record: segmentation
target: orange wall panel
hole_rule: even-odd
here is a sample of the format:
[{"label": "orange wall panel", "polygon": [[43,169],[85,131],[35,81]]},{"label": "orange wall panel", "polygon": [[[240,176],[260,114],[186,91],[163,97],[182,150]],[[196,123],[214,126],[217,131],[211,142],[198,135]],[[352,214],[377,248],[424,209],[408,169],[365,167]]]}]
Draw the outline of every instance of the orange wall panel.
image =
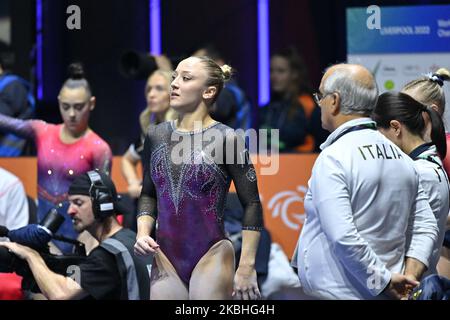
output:
[{"label": "orange wall panel", "polygon": [[[279,163],[277,173],[269,175],[263,174],[263,169],[268,167],[258,160],[257,156],[252,156],[258,179],[258,186],[263,207],[265,226],[270,231],[273,240],[281,245],[290,259],[295,246],[305,217],[304,212],[303,201],[307,188],[307,183],[317,154],[284,154],[279,156]],[[24,184],[27,194],[35,198],[37,197],[37,164],[35,158],[22,157],[20,158],[0,158],[0,167],[12,172],[21,179]],[[119,193],[125,193],[127,189],[127,184],[121,173],[121,157],[116,155],[113,159],[112,172],[113,180]],[[233,184],[229,190],[235,192]],[[137,171],[142,172],[141,165]]]},{"label": "orange wall panel", "polygon": [[21,180],[24,185],[27,194],[35,199],[37,198],[37,163],[35,157],[3,158],[0,157],[0,167],[14,174]]}]

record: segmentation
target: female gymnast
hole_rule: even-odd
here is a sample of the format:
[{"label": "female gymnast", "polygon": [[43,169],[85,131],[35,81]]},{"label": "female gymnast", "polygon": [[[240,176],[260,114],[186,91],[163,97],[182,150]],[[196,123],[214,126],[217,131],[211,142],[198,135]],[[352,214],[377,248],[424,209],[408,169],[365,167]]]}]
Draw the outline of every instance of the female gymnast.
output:
[{"label": "female gymnast", "polygon": [[[95,105],[95,98],[92,94],[88,81],[84,78],[84,72],[81,64],[75,63],[69,66],[69,77],[62,86],[58,97],[59,107],[63,123],[55,125],[39,120],[22,120],[0,115],[0,129],[28,138],[34,139],[37,150],[38,184],[38,220],[42,219],[49,210],[56,207],[61,214],[66,218],[58,233],[70,238],[76,238],[78,234],[73,227],[72,221],[67,211],[69,205],[67,193],[69,186],[75,177],[85,172],[96,169],[109,173],[111,168],[112,155],[109,145],[88,127],[89,116]],[[64,242],[54,241],[58,248],[64,253],[71,252],[73,245]]]},{"label": "female gymnast", "polygon": [[[146,138],[144,149],[144,181],[138,209],[138,234],[134,252],[138,255],[155,254],[152,269],[150,299],[256,299],[260,298],[255,269],[255,256],[263,223],[262,208],[259,197],[255,171],[251,163],[242,137],[238,136],[231,128],[213,120],[210,116],[208,110],[231,75],[231,68],[226,65],[221,67],[208,57],[190,57],[180,62],[173,76],[170,105],[178,114],[178,119],[151,127]],[[225,236],[223,222],[224,203],[232,179],[235,185],[237,193],[245,211],[243,226],[243,246],[238,267],[235,273],[234,250],[232,244]],[[154,222],[158,222],[155,241],[149,235]]]}]

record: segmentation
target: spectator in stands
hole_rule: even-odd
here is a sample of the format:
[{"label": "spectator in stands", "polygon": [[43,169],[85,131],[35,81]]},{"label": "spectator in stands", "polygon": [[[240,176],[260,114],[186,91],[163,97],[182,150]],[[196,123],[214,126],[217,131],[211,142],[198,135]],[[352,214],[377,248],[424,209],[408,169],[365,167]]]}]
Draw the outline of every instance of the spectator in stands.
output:
[{"label": "spectator in stands", "polygon": [[320,117],[320,110],[314,101],[308,85],[308,81],[306,71],[306,66],[297,52],[294,48],[287,48],[274,53],[271,59],[270,66],[271,96],[270,102],[265,106],[259,109],[259,127],[262,129],[279,129],[279,150],[282,152],[290,151],[307,152],[319,151],[319,146],[325,139],[328,134],[321,126]]},{"label": "spectator in stands", "polygon": [[[122,158],[121,169],[123,175],[128,184],[128,196],[135,201],[140,195],[142,187],[142,177],[138,175],[137,164],[141,161],[145,136],[150,126],[155,125],[170,120],[176,119],[176,112],[170,108],[170,85],[172,78],[172,72],[158,69],[151,74],[147,81],[145,89],[145,95],[147,103],[147,108],[139,115],[139,122],[141,130],[140,136],[130,146]],[[135,214],[129,214],[124,217],[124,224],[133,230],[137,230],[136,222],[136,218]],[[137,210],[131,210],[134,212]]]},{"label": "spectator in stands", "polygon": [[[20,77],[9,72],[2,58],[0,56],[0,113],[7,116],[24,120],[33,118],[34,112],[35,102],[31,92],[31,87],[29,83]],[[24,154],[27,144],[27,140],[12,133],[6,132],[0,132],[0,157],[16,157]]]}]

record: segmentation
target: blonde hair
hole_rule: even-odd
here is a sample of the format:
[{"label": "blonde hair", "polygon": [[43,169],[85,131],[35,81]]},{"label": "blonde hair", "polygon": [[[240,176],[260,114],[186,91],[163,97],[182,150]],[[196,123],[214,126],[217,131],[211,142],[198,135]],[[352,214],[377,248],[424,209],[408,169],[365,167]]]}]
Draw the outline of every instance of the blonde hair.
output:
[{"label": "blonde hair", "polygon": [[[170,95],[170,86],[172,79],[172,71],[168,71],[159,69],[155,71],[148,77],[145,88],[145,95],[147,95],[148,91],[149,82],[150,78],[156,75],[161,75],[167,82],[167,90]],[[152,112],[147,108],[141,112],[139,117],[139,121],[141,128],[143,132],[147,132],[148,128],[152,124],[150,121],[152,116]],[[165,115],[165,121],[173,120],[177,118],[177,114],[175,110],[173,110],[170,105]]]},{"label": "blonde hair", "polygon": [[149,82],[151,78],[155,75],[159,75],[163,77],[167,82],[167,89],[169,93],[170,91],[170,85],[172,81],[172,75],[173,71],[169,71],[158,69],[157,70],[150,74],[150,75],[147,79],[147,81],[145,87],[145,94],[147,94],[148,90]]},{"label": "blonde hair", "polygon": [[425,76],[411,81],[406,84],[402,90],[402,92],[411,95],[415,99],[423,104],[428,106],[434,104],[439,108],[439,113],[443,115],[445,108],[445,96],[443,88],[442,88],[445,81],[450,81],[450,72],[444,68],[439,68],[435,73],[431,73]]},{"label": "blonde hair", "polygon": [[203,63],[207,71],[208,77],[206,81],[206,86],[214,86],[218,89],[216,93],[212,100],[212,105],[216,101],[220,93],[223,88],[225,83],[230,80],[233,74],[233,70],[230,66],[226,64],[220,67],[214,60],[207,56],[195,57]]}]

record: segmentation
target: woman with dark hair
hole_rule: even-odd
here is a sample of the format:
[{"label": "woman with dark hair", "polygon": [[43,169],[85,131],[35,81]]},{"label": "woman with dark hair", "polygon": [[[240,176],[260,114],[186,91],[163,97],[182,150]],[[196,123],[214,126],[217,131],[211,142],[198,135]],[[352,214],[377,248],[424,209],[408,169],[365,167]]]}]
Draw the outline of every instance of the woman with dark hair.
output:
[{"label": "woman with dark hair", "polygon": [[[431,73],[407,83],[401,91],[404,92],[423,104],[430,106],[434,109],[443,117],[445,110],[446,100],[443,85],[450,80],[450,71],[444,68],[440,68],[433,73]],[[447,230],[443,247],[441,253],[441,259],[438,265],[438,273],[450,278],[450,214],[447,220]],[[450,147],[448,147],[446,157],[442,158],[444,167],[448,176],[450,174]],[[424,135],[425,141],[430,142],[430,121],[426,116],[426,127]],[[450,146],[450,133],[446,133],[447,146]]]},{"label": "woman with dark hair", "polygon": [[[443,86],[445,81],[450,81],[450,72],[444,68],[439,68],[436,72],[428,74],[424,76],[409,82],[403,87],[402,92],[407,94],[419,102],[432,108],[442,117],[444,116],[446,101]],[[426,142],[431,142],[430,134],[431,128],[429,118],[425,116],[425,121],[426,123],[424,133],[424,138]],[[450,172],[450,156],[444,155],[442,159],[448,176]],[[450,134],[446,134],[447,144],[448,146],[450,143]]]},{"label": "woman with dark hair", "polygon": [[259,125],[260,129],[279,129],[279,147],[280,151],[287,151],[310,152],[319,151],[319,145],[325,140],[328,135],[326,131],[322,129],[320,110],[314,100],[308,85],[306,67],[302,59],[294,48],[289,48],[273,53],[270,63],[271,101],[265,106],[259,109]]},{"label": "woman with dark hair", "polygon": [[[95,98],[92,94],[89,83],[85,78],[83,67],[78,63],[74,63],[69,66],[69,78],[64,82],[58,97],[59,107],[63,123],[55,125],[39,120],[22,120],[9,117],[0,114],[0,129],[21,136],[34,139],[37,149],[38,183],[38,220],[42,219],[51,208],[57,208],[59,213],[66,218],[58,233],[70,238],[76,238],[79,234],[73,229],[72,218],[66,213],[69,205],[67,191],[74,177],[91,170],[98,169],[109,174],[111,169],[112,155],[109,145],[88,127],[90,113],[95,107]],[[57,241],[55,243],[64,254],[71,251],[73,245]]]},{"label": "woman with dark hair", "polygon": [[[255,257],[263,224],[262,207],[260,203],[255,171],[242,138],[229,127],[212,119],[209,113],[210,108],[217,98],[226,82],[231,76],[231,68],[226,65],[221,67],[209,57],[190,57],[180,62],[174,73],[171,88],[170,106],[178,113],[178,119],[150,127],[144,145],[144,180],[138,208],[138,233],[134,253],[144,256],[155,253],[152,267],[150,299],[229,299],[233,296],[240,299],[255,299],[260,297],[255,270]],[[235,273],[234,250],[233,245],[225,235],[223,222],[224,204],[232,180],[244,209],[241,254],[238,267]],[[156,240],[150,237],[150,231],[157,220]]]},{"label": "woman with dark hair", "polygon": [[[376,121],[379,131],[392,141],[415,161],[415,166],[419,175],[421,184],[424,189],[438,224],[439,232],[438,240],[433,249],[432,257],[426,274],[436,273],[436,266],[439,260],[440,252],[445,234],[446,222],[449,210],[449,194],[450,188],[447,174],[443,168],[442,159],[446,155],[447,149],[444,126],[441,117],[432,107],[423,105],[408,95],[400,92],[388,92],[380,95],[372,117]],[[429,117],[431,125],[431,142],[426,142],[423,136],[425,125],[425,114]],[[405,274],[410,274],[420,281],[422,275],[419,271],[409,270],[407,264]]]}]

